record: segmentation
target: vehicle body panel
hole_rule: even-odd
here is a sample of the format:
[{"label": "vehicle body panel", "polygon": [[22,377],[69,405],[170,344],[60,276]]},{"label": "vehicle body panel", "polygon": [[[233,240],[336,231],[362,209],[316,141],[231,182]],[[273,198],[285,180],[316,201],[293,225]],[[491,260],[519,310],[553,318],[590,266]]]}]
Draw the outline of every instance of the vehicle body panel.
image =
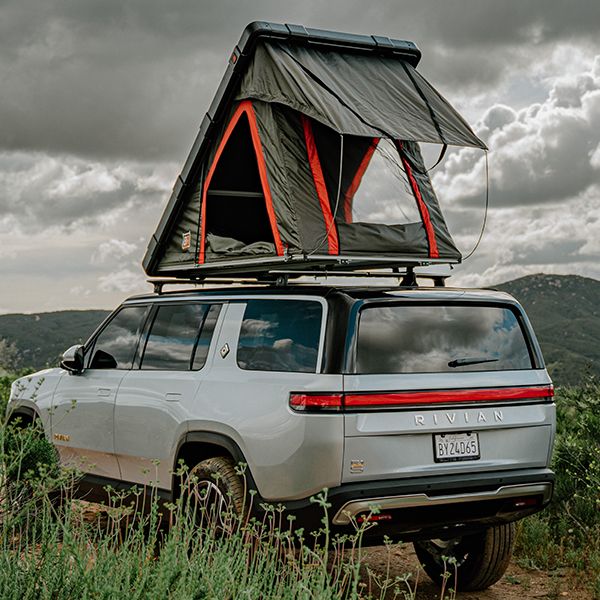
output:
[{"label": "vehicle body panel", "polygon": [[[204,416],[203,420],[190,420],[189,431],[202,431],[209,427],[213,431],[222,431],[219,423],[237,432],[235,441],[243,452],[261,497],[268,500],[281,500],[305,497],[326,487],[339,485],[342,459],[343,419],[340,415],[313,415],[308,418],[293,412],[288,405],[290,393],[294,391],[340,391],[343,376],[310,373],[266,372],[242,370],[237,364],[236,350],[245,306],[244,302],[231,302],[217,342],[212,367],[207,371],[193,413]],[[224,358],[219,351],[226,343],[231,350]]]},{"label": "vehicle body panel", "polygon": [[171,489],[171,476],[174,465],[177,440],[187,431],[187,422],[193,417],[187,399],[195,398],[201,383],[199,372],[181,372],[132,370],[126,374],[119,389],[115,410],[115,452],[123,479],[133,483],[145,485],[155,485],[164,489]]},{"label": "vehicle body panel", "polygon": [[114,413],[117,391],[127,371],[108,369],[87,369],[81,374],[62,377],[55,391],[52,404],[52,436],[63,463],[93,474],[120,479],[121,475],[115,453],[114,440]]},{"label": "vehicle body panel", "polygon": [[68,376],[65,370],[57,368],[43,370],[18,379],[12,384],[11,389],[10,401],[7,407],[7,411],[16,413],[29,411],[41,419],[47,439],[52,439],[51,423],[52,415],[52,399],[56,388],[62,378]]}]

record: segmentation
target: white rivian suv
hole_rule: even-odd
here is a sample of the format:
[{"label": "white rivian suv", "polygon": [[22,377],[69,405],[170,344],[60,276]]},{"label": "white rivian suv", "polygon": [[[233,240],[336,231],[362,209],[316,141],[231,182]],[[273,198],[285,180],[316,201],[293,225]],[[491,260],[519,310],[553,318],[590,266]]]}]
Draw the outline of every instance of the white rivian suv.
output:
[{"label": "white rivian suv", "polygon": [[378,523],[365,533],[364,544],[380,544],[384,536],[412,541],[428,574],[436,580],[443,571],[442,555],[456,557],[461,589],[483,589],[503,575],[512,551],[515,521],[542,509],[552,499],[553,475],[549,468],[555,429],[554,391],[529,321],[518,303],[506,293],[446,288],[364,288],[314,285],[256,286],[149,294],[128,299],[112,313],[83,346],[72,347],[63,357],[62,368],[46,370],[15,383],[9,409],[11,418],[39,419],[65,464],[74,464],[85,472],[77,493],[101,497],[107,484],[118,487],[153,483],[162,499],[171,500],[178,494],[177,464],[183,461],[239,510],[243,510],[244,487],[234,465],[245,462],[247,486],[258,493],[251,510],[261,513],[263,503],[282,503],[304,530],[321,526],[322,510],[309,498],[327,487],[332,532],[353,532],[354,522],[369,518]]}]

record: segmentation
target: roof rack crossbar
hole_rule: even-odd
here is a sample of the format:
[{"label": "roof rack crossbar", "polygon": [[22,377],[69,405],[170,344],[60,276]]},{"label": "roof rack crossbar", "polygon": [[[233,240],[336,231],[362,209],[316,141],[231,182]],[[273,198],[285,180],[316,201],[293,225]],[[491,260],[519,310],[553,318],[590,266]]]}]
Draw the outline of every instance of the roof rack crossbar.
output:
[{"label": "roof rack crossbar", "polygon": [[259,284],[274,285],[279,287],[297,284],[302,282],[290,282],[290,279],[296,279],[302,277],[310,277],[326,279],[333,278],[380,279],[391,278],[398,280],[398,287],[418,287],[418,279],[427,279],[433,281],[435,287],[445,287],[445,280],[451,276],[447,274],[427,273],[415,272],[414,267],[409,266],[402,270],[394,267],[391,271],[358,271],[316,270],[308,271],[286,270],[271,270],[260,273],[255,273],[246,275],[221,277],[215,275],[207,277],[155,279],[146,280],[154,287],[154,293],[162,294],[165,285],[208,285],[212,284],[229,285]]}]

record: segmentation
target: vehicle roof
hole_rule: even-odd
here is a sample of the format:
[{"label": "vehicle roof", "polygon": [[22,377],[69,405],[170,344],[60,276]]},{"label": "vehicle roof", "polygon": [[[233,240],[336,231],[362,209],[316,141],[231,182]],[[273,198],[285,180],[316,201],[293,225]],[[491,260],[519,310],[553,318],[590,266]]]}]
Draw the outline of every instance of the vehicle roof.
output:
[{"label": "vehicle roof", "polygon": [[387,286],[383,287],[369,286],[362,287],[350,286],[314,285],[296,284],[283,286],[268,285],[260,286],[234,286],[197,289],[196,288],[158,293],[143,294],[130,297],[125,302],[136,300],[182,299],[212,297],[225,297],[238,298],[247,296],[274,295],[310,295],[320,297],[325,297],[335,295],[342,295],[355,300],[397,299],[442,300],[470,300],[515,302],[514,298],[508,293],[492,289],[477,289],[446,287],[395,287]]}]

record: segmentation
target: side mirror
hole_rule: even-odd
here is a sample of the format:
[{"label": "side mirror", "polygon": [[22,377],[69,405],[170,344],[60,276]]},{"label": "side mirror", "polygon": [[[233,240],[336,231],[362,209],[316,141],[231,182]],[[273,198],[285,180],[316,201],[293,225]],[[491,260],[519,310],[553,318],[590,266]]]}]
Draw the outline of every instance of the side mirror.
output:
[{"label": "side mirror", "polygon": [[72,374],[80,374],[84,369],[84,347],[81,345],[73,345],[67,350],[63,354],[60,362],[60,366]]}]

